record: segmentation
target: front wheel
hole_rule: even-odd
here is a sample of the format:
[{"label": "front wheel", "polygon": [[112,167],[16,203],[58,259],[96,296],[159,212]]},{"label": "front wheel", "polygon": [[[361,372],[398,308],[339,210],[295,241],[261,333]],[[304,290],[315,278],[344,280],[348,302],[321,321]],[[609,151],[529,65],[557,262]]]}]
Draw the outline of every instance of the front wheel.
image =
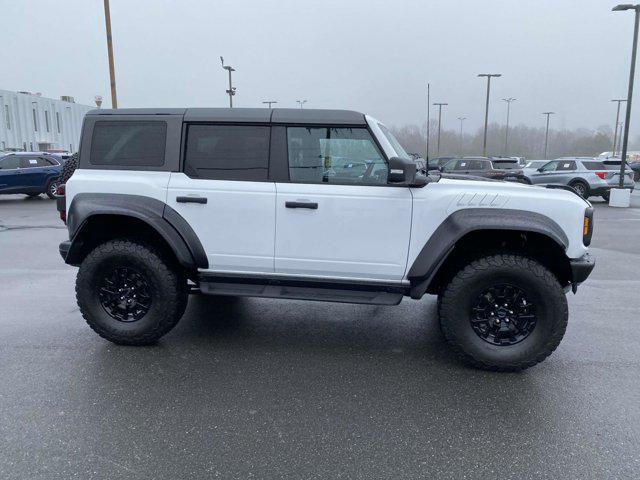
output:
[{"label": "front wheel", "polygon": [[51,179],[47,184],[45,192],[47,196],[51,199],[55,199],[57,196],[57,190],[59,183],[57,179]]},{"label": "front wheel", "polygon": [[542,361],[554,351],[562,339],[567,326],[568,310],[565,294],[559,282],[551,272],[535,260],[518,255],[501,254],[484,257],[473,261],[460,270],[441,293],[439,300],[439,310],[441,329],[447,341],[458,355],[467,363],[478,368],[499,371],[519,371],[530,367]]},{"label": "front wheel", "polygon": [[128,240],[112,240],[98,246],[87,256],[80,266],[76,282],[76,294],[81,313],[91,328],[102,337],[117,344],[130,345],[144,345],[153,343],[172,329],[182,316],[187,302],[187,282],[183,275],[169,264],[157,251],[148,245]]},{"label": "front wheel", "polygon": [[610,198],[610,192],[604,192],[606,193],[602,194],[602,198],[607,202],[609,202]]}]

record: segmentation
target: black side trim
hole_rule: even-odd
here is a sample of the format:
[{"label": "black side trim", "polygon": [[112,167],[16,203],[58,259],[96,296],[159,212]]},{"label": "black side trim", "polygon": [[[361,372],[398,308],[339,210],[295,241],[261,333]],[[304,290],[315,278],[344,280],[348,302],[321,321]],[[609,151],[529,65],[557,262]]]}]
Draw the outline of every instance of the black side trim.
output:
[{"label": "black side trim", "polygon": [[374,304],[381,305],[397,305],[407,293],[407,288],[397,284],[389,284],[372,282],[362,283],[355,281],[344,281],[309,279],[294,277],[274,277],[264,276],[254,277],[212,274],[202,274],[199,278],[200,290],[204,294],[296,299],[348,303]]},{"label": "black side trim", "polygon": [[505,209],[474,208],[458,210],[445,219],[425,244],[412,265],[407,275],[413,286],[411,294],[412,298],[420,298],[427,289],[431,281],[459,239],[472,231],[487,230],[498,230],[527,231],[541,234],[551,238],[566,251],[568,244],[568,238],[560,226],[548,217],[534,212]]},{"label": "black side trim", "polygon": [[67,213],[67,225],[71,243],[65,261],[73,265],[79,262],[82,249],[82,232],[89,219],[97,215],[115,215],[135,218],[144,222],[157,231],[175,253],[179,263],[188,268],[208,268],[208,261],[203,248],[197,236],[185,220],[176,212],[164,203],[156,199],[136,195],[83,193],[75,196]]}]

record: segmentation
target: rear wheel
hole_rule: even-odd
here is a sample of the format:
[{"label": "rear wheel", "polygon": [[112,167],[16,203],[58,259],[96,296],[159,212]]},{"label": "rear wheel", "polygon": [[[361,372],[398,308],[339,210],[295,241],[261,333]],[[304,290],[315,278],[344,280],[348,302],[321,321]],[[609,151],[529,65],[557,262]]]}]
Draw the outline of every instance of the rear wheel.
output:
[{"label": "rear wheel", "polygon": [[554,351],[560,342],[566,329],[568,314],[567,302],[563,289],[553,274],[538,262],[529,258],[517,255],[502,254],[484,257],[469,263],[457,273],[440,295],[439,313],[442,332],[449,343],[463,361],[478,368],[500,371],[519,371],[539,363]]},{"label": "rear wheel", "polygon": [[581,197],[585,199],[589,197],[589,187],[585,182],[581,181],[574,181],[568,186],[571,186]]},{"label": "rear wheel", "polygon": [[98,246],[85,258],[80,267],[76,282],[76,294],[81,313],[91,328],[104,338],[118,344],[129,345],[144,345],[153,343],[172,329],[183,315],[187,302],[187,282],[183,275],[150,246],[130,240],[112,240]]}]

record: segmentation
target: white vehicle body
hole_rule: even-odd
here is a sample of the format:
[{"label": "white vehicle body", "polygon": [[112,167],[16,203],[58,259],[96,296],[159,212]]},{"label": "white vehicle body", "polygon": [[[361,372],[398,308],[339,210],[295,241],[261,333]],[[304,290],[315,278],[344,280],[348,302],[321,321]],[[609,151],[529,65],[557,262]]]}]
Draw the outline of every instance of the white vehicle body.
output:
[{"label": "white vehicle body", "polygon": [[167,109],[163,110],[100,110],[89,113],[84,121],[78,168],[59,191],[58,210],[67,224],[70,239],[59,244],[64,262],[80,267],[76,283],[78,306],[87,323],[101,336],[118,344],[146,345],[159,339],[177,323],[185,310],[189,293],[389,305],[398,305],[404,297],[419,299],[426,294],[437,294],[441,332],[461,358],[475,367],[505,371],[518,371],[542,361],[557,347],[566,329],[568,311],[565,293],[586,279],[595,265],[587,252],[593,230],[593,207],[572,191],[443,174],[426,175],[385,126],[373,118],[357,112],[337,110],[265,109]]}]

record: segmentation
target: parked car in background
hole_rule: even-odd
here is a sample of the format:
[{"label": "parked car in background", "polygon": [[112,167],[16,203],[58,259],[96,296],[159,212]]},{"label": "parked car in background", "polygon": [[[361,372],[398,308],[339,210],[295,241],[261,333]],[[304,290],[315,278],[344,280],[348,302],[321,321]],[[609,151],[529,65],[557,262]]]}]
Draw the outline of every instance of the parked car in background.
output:
[{"label": "parked car in background", "polygon": [[518,162],[510,159],[508,168],[493,163],[494,161],[484,157],[464,157],[450,160],[445,166],[441,168],[441,172],[488,178],[498,180],[519,181],[524,183],[528,182],[521,169],[513,168],[513,162]]},{"label": "parked car in background", "polygon": [[[633,172],[634,181],[640,181],[640,162],[636,161],[637,162],[627,162],[626,166],[625,168],[627,172]],[[621,162],[619,158],[614,158],[603,159],[603,164],[605,164],[609,170],[620,170]]]},{"label": "parked car in background", "polygon": [[15,152],[0,157],[0,194],[24,194],[34,197],[44,193],[51,198],[55,198],[58,185],[58,178],[61,172],[63,164],[62,160],[53,155],[43,152]]},{"label": "parked car in background", "polygon": [[[545,185],[564,185],[572,187],[583,198],[594,196],[601,196],[607,201],[611,187],[616,185],[616,173],[608,168],[602,161],[591,157],[566,157],[550,161],[538,169],[525,169],[524,173],[532,184]],[[625,187],[633,189],[634,185],[631,174],[627,174],[625,181]]]}]

